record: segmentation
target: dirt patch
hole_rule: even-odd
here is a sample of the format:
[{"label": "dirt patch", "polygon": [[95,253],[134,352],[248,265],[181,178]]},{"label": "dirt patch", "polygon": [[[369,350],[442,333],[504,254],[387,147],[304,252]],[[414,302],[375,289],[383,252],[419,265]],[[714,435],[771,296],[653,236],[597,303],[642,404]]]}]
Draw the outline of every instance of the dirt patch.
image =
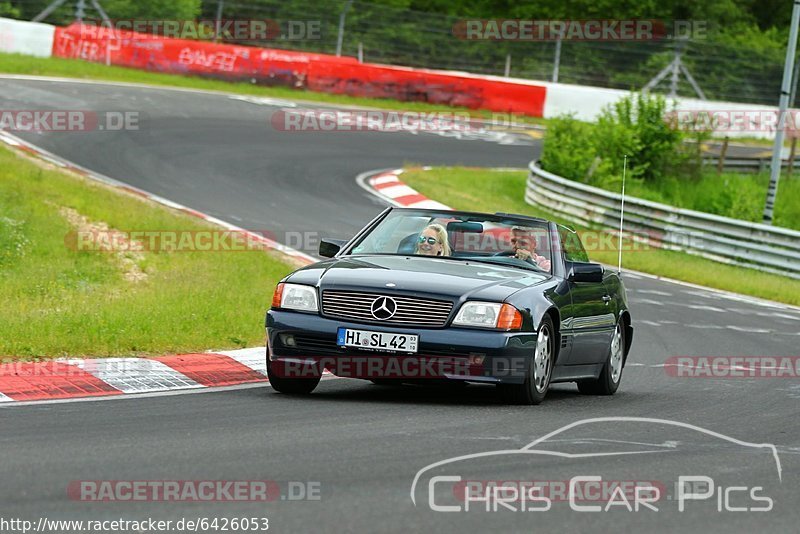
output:
[{"label": "dirt patch", "polygon": [[[124,280],[132,283],[136,283],[146,280],[148,276],[140,267],[139,263],[145,259],[144,253],[136,250],[142,248],[141,244],[131,241],[124,237],[120,237],[114,241],[116,248],[110,252],[122,271]],[[125,235],[121,232],[116,232],[104,222],[93,222],[72,208],[59,207],[60,214],[74,227],[77,232],[99,235],[113,232],[117,235]]]}]

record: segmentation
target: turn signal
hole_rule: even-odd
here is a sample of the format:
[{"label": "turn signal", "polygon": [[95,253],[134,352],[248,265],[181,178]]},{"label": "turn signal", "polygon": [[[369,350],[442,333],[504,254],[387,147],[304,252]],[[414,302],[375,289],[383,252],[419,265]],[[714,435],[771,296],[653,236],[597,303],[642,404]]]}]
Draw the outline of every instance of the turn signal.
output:
[{"label": "turn signal", "polygon": [[272,308],[280,308],[282,300],[282,296],[284,287],[284,283],[278,283],[273,295],[272,302]]},{"label": "turn signal", "polygon": [[522,322],[523,320],[521,312],[509,304],[504,303],[501,307],[497,323],[497,328],[504,330],[519,330],[522,326]]}]

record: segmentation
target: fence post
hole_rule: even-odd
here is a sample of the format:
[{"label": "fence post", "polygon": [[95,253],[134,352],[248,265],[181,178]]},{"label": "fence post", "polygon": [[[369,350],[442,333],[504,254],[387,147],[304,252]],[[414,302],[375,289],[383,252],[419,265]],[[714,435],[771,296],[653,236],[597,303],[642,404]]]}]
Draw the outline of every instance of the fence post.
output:
[{"label": "fence post", "polygon": [[82,23],[85,15],[85,6],[86,8],[85,0],[78,0],[76,6],[75,15],[75,19],[78,23]]},{"label": "fence post", "polygon": [[787,178],[791,178],[793,172],[794,158],[795,160],[797,141],[797,137],[793,135],[792,138],[790,153],[788,164],[787,174]]},{"label": "fence post", "polygon": [[345,23],[346,16],[352,4],[352,0],[347,0],[339,18],[338,36],[337,41],[336,55],[337,57],[341,56],[343,43],[343,39]]},{"label": "fence post", "polygon": [[59,7],[64,4],[66,0],[55,0],[42,11],[31,20],[34,22],[40,22],[43,20]]},{"label": "fence post", "polygon": [[552,77],[552,82],[557,84],[559,76],[560,63],[562,40],[562,34],[563,33],[559,32],[557,37],[555,50],[554,65]]},{"label": "fence post", "polygon": [[507,54],[506,57],[505,67],[504,76],[506,77],[510,77],[511,59],[511,58],[510,54]]},{"label": "fence post", "polygon": [[219,36],[221,29],[221,21],[223,10],[224,4],[224,0],[218,0],[216,15],[215,20],[215,28],[214,43],[218,42]]}]

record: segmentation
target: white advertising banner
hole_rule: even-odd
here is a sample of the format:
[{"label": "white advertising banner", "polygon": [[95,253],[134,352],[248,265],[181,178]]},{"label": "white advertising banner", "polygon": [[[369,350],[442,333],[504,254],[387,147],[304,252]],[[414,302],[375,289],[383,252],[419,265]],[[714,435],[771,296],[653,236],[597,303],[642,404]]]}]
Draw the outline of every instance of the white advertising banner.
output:
[{"label": "white advertising banner", "polygon": [[55,27],[48,24],[0,18],[0,52],[25,54],[40,57],[51,57]]}]

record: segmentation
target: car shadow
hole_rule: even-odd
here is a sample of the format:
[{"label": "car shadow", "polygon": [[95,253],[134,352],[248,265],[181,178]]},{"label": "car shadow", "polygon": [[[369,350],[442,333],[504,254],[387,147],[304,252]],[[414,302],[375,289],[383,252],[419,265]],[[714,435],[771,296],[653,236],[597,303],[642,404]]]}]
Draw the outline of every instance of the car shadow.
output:
[{"label": "car shadow", "polygon": [[[409,384],[395,385],[376,385],[364,380],[348,379],[324,380],[313,394],[301,398],[305,402],[318,402],[323,403],[340,402],[344,403],[359,402],[419,405],[485,406],[490,405],[500,405],[514,407],[504,403],[494,385],[471,384],[465,385],[460,384],[426,385]],[[558,384],[550,390],[544,403],[549,404],[564,402],[583,404],[588,404],[594,397],[581,395],[573,384]],[[285,395],[270,390],[268,395],[296,399],[301,397]]]}]

